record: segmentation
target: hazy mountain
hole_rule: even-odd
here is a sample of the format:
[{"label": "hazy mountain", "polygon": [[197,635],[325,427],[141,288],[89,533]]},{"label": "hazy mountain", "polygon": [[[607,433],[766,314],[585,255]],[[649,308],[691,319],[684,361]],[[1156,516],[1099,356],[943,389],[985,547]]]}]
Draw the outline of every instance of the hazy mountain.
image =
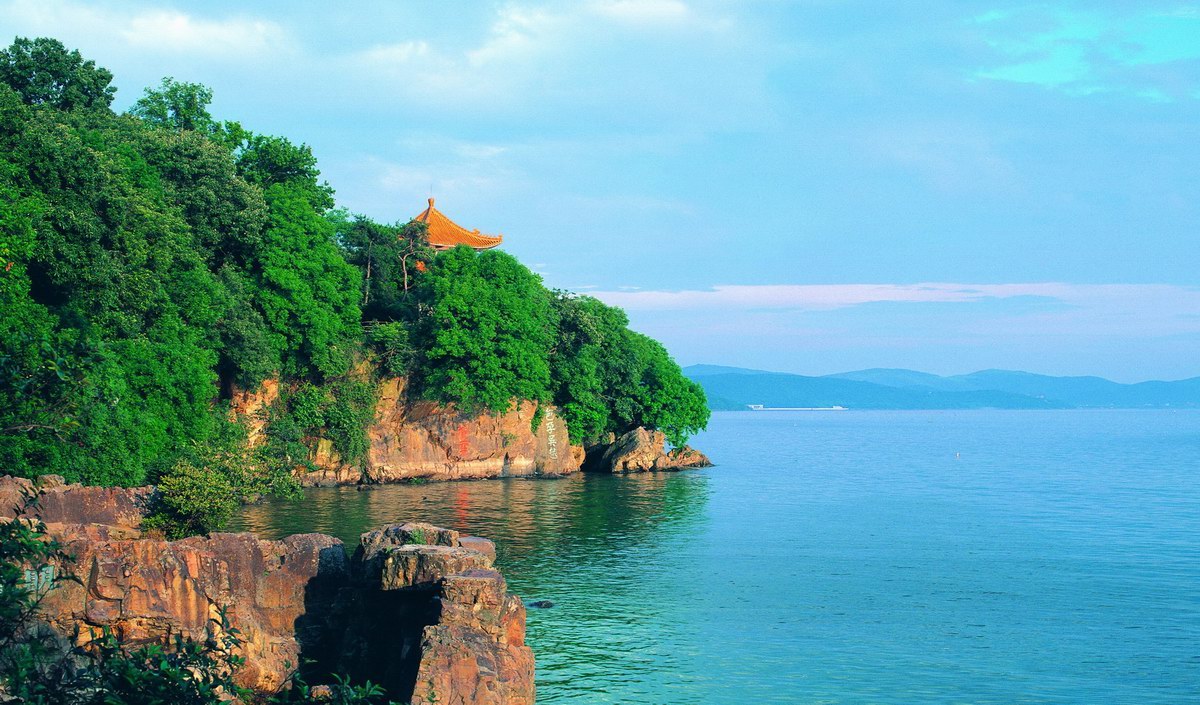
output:
[{"label": "hazy mountain", "polygon": [[1200,406],[1200,377],[1170,382],[1152,381],[1133,384],[1122,384],[1098,377],[1056,377],[1015,371],[997,370],[987,370],[949,378],[964,383],[973,389],[993,389],[1042,398],[1061,400],[1078,407],[1105,407],[1126,408],[1147,407]]},{"label": "hazy mountain", "polygon": [[703,376],[707,376],[723,374],[751,375],[774,374],[766,371],[721,365],[697,364],[684,369],[685,374],[692,379]]},{"label": "hazy mountain", "polygon": [[864,370],[828,375],[828,378],[841,379],[868,382],[885,386],[901,388],[925,388],[946,391],[970,391],[977,388],[968,383],[953,378],[949,378],[927,373],[904,369],[882,368],[873,368]]},{"label": "hazy mountain", "polygon": [[1025,409],[1068,408],[1200,408],[1200,377],[1172,382],[1153,381],[1134,384],[1123,384],[1097,377],[1058,377],[1014,371],[986,370],[970,374],[946,377],[904,369],[873,369],[816,377],[713,365],[695,365],[684,369],[685,374],[703,386],[713,409],[743,409],[752,403],[772,407],[822,407],[839,406],[862,409],[960,409],[983,408]]}]

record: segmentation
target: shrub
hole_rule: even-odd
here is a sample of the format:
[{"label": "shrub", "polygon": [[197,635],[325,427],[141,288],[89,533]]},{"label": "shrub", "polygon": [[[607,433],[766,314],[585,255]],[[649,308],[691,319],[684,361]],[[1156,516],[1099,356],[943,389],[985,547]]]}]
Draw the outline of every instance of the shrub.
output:
[{"label": "shrub", "polygon": [[369,440],[365,429],[374,417],[376,394],[375,386],[368,382],[356,380],[344,380],[334,385],[332,391],[332,401],[325,409],[325,415],[329,437],[342,459],[348,463],[358,463],[365,457],[369,449]]},{"label": "shrub", "polygon": [[367,337],[372,349],[378,357],[380,370],[387,376],[404,376],[407,372],[413,355],[408,328],[404,323],[400,322],[377,323],[367,329]]},{"label": "shrub", "polygon": [[170,539],[205,533],[222,528],[239,508],[240,498],[229,478],[218,469],[210,466],[197,466],[183,459],[159,480],[153,509],[145,524],[146,528],[160,530]]}]

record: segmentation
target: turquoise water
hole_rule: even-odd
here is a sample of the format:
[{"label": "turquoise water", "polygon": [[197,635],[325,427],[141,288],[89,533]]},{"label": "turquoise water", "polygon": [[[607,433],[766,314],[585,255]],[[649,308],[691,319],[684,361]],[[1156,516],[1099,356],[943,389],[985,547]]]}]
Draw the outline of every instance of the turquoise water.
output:
[{"label": "turquoise water", "polygon": [[387,487],[368,492],[336,489],[312,490],[301,503],[272,503],[248,509],[241,525],[273,537],[306,530],[332,533],[351,543],[366,528],[403,519],[421,519],[494,538],[510,588],[527,600],[550,599],[556,607],[529,610],[529,640],[537,654],[539,703],[1200,703],[1200,411],[1084,411],[848,412],[720,412],[697,442],[719,465],[704,471],[622,478],[591,476],[545,481],[511,480]]}]

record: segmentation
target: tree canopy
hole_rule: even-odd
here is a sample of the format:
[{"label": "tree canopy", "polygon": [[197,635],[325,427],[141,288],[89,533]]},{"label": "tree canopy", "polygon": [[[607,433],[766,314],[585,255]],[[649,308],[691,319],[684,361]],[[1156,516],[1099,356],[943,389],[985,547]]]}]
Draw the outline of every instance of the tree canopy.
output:
[{"label": "tree canopy", "polygon": [[45,105],[62,110],[71,110],[87,108],[109,108],[117,90],[110,85],[114,76],[108,70],[97,67],[93,61],[84,60],[78,50],[68,51],[59,40],[48,38],[17,38],[10,47],[0,52],[0,81],[14,90],[27,105]]},{"label": "tree canopy", "polygon": [[167,77],[123,115],[112,112],[112,74],[52,39],[18,39],[0,54],[0,468],[25,476],[50,471],[93,484],[136,484],[155,479],[184,460],[196,465],[191,449],[229,433],[219,402],[231,391],[277,376],[293,387],[328,386],[325,431],[351,454],[360,453],[363,439],[353,428],[370,422],[370,394],[341,378],[373,355],[379,374],[408,374],[421,394],[472,411],[503,411],[520,399],[558,404],[575,440],[591,440],[640,425],[663,429],[678,444],[708,420],[702,392],[685,378],[660,344],[629,330],[625,314],[594,299],[547,291],[539,278],[507,253],[459,248],[435,255],[420,223],[383,224],[338,210],[310,147],[282,137],[256,134],[210,115],[211,90]]}]

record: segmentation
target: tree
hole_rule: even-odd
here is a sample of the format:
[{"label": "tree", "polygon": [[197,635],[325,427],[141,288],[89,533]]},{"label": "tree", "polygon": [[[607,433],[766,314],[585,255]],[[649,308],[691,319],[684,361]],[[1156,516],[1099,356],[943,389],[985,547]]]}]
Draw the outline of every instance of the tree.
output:
[{"label": "tree", "polygon": [[479,253],[463,245],[438,255],[417,283],[417,298],[424,311],[416,326],[414,346],[421,351],[418,367],[418,385],[427,397],[456,404],[469,413],[485,409],[503,413],[517,400],[549,401],[551,396],[548,357],[552,339],[550,297],[538,277],[506,253],[493,250]]},{"label": "tree", "polygon": [[348,261],[358,267],[363,277],[363,293],[361,302],[364,320],[373,321],[411,320],[413,316],[411,290],[415,284],[417,272],[432,263],[434,252],[428,243],[425,223],[411,222],[404,225],[382,225],[362,216],[355,216],[352,220],[343,212],[335,211],[330,215],[338,233],[337,238],[345,253]]},{"label": "tree", "polygon": [[144,95],[129,109],[129,113],[152,125],[173,130],[187,130],[211,133],[217,128],[217,124],[209,112],[208,107],[213,97],[213,91],[199,83],[177,82],[171,77],[165,77],[157,89],[147,88]]},{"label": "tree", "polygon": [[335,243],[333,227],[313,209],[306,186],[295,181],[271,185],[265,193],[270,209],[270,223],[254,265],[256,280],[256,300],[283,361],[282,372],[290,376],[323,378],[344,373],[348,368],[353,347],[361,339],[358,272],[343,259]]},{"label": "tree", "polygon": [[555,299],[556,321],[556,343],[551,360],[555,404],[561,408],[573,439],[586,442],[599,440],[606,432],[620,434],[640,426],[662,430],[675,446],[683,445],[689,436],[707,426],[709,412],[702,388],[687,378],[662,345],[648,337],[628,329],[628,320],[624,312],[592,298],[559,292]]},{"label": "tree", "polygon": [[308,145],[296,145],[282,137],[249,134],[237,161],[239,172],[250,183],[259,186],[265,193],[274,185],[289,185],[303,194],[313,209],[322,213],[334,206],[333,191],[327,183],[318,183],[319,173],[316,159]]},{"label": "tree", "polygon": [[116,89],[110,85],[113,78],[112,73],[83,58],[78,50],[68,51],[60,41],[49,38],[30,39],[18,37],[8,48],[0,51],[0,81],[13,88],[27,105],[43,105],[61,110],[89,109],[94,108],[107,109],[113,101]]}]

